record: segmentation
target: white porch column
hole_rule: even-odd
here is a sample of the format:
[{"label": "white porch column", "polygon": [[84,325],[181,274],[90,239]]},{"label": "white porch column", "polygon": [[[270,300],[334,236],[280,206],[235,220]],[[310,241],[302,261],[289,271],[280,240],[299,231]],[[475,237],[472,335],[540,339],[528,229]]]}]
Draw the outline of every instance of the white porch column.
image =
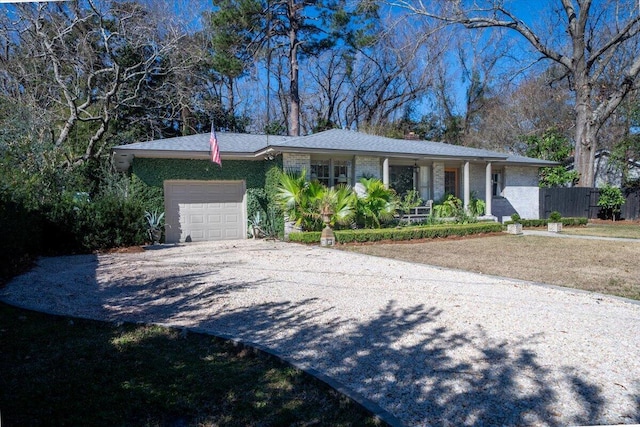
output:
[{"label": "white porch column", "polygon": [[468,210],[470,199],[470,162],[465,160],[464,167],[463,178],[464,182],[463,187],[464,185],[463,192],[463,206],[465,211],[468,212]]},{"label": "white porch column", "polygon": [[491,162],[487,162],[486,166],[485,175],[485,216],[492,216],[492,167]]},{"label": "white porch column", "polygon": [[383,163],[383,183],[385,187],[385,188],[389,188],[389,160],[388,158],[384,158]]}]

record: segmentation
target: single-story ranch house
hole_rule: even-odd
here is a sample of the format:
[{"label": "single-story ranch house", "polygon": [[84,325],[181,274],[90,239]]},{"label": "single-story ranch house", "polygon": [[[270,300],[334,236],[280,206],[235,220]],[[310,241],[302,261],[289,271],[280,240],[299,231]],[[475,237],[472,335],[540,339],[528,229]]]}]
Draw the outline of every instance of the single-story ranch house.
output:
[{"label": "single-story ranch house", "polygon": [[217,133],[222,165],[213,164],[210,160],[209,133],[122,145],[113,149],[115,165],[121,170],[129,170],[148,185],[164,188],[166,242],[246,238],[247,234],[247,191],[253,188],[265,188],[267,171],[275,166],[287,170],[305,170],[309,178],[316,179],[329,186],[345,183],[354,186],[361,177],[376,177],[399,192],[412,188],[418,190],[423,200],[440,200],[447,194],[455,194],[467,207],[472,195],[486,202],[486,216],[500,219],[515,212],[524,218],[539,218],[538,168],[556,163],[497,152],[428,141],[400,140],[345,130],[336,129],[300,137],[295,137],[224,133]]}]

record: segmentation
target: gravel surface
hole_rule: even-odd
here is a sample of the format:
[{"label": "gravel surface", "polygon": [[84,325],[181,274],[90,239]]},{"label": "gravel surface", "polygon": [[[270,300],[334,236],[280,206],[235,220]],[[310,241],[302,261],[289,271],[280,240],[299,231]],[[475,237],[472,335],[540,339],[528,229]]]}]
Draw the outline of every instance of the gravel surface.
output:
[{"label": "gravel surface", "polygon": [[573,425],[640,423],[640,304],[612,297],[550,287],[532,283],[427,266],[328,249],[275,242],[247,241],[197,243],[162,247],[140,253],[92,255],[41,259],[36,269],[16,279],[0,291],[0,299],[23,307],[55,313],[103,320],[149,322],[198,329],[261,345],[325,376],[374,403],[407,425],[432,426],[487,425]]}]

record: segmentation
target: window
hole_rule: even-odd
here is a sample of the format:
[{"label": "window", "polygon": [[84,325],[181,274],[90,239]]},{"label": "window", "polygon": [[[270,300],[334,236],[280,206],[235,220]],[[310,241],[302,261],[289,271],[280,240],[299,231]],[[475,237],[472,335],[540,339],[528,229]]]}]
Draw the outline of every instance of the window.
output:
[{"label": "window", "polygon": [[330,177],[330,160],[316,160],[311,163],[311,180],[316,180],[325,185],[329,187]]},{"label": "window", "polygon": [[502,192],[502,173],[500,172],[495,172],[493,173],[492,174],[492,196],[500,196]]},{"label": "window", "polygon": [[345,185],[349,183],[349,166],[348,162],[344,161],[333,161],[334,166],[333,167],[334,171],[333,175],[334,181],[334,185],[338,185],[342,184]]},{"label": "window", "polygon": [[316,180],[328,187],[330,187],[342,184],[350,184],[351,166],[351,161],[335,160],[331,159],[327,160],[316,160],[312,159],[310,164],[311,174],[311,179]]},{"label": "window", "polygon": [[415,189],[414,177],[415,171],[413,166],[389,166],[390,181],[389,183],[391,188],[395,190],[397,194],[403,196],[408,192]]},{"label": "window", "polygon": [[445,194],[450,194],[458,197],[458,173],[457,169],[446,168],[444,174],[444,188]]}]

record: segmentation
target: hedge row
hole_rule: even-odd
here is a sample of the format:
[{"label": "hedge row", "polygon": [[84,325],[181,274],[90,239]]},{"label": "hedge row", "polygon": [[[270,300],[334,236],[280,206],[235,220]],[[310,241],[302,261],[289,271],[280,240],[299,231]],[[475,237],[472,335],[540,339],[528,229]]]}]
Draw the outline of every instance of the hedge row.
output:
[{"label": "hedge row", "polygon": [[[492,222],[461,224],[442,224],[430,226],[374,229],[338,230],[334,232],[337,243],[367,242],[371,242],[387,240],[392,240],[396,241],[435,238],[453,236],[463,236],[484,233],[499,232],[503,230],[502,224]],[[296,232],[289,234],[289,240],[294,242],[305,243],[316,243],[320,242],[321,232]]]},{"label": "hedge row", "polygon": [[[518,222],[522,224],[523,227],[546,227],[549,221],[548,219],[520,219]],[[574,218],[570,217],[561,218],[561,223],[565,226],[579,226],[588,224],[588,219],[585,217],[578,217]],[[512,221],[506,221],[505,225],[514,223]]]}]

